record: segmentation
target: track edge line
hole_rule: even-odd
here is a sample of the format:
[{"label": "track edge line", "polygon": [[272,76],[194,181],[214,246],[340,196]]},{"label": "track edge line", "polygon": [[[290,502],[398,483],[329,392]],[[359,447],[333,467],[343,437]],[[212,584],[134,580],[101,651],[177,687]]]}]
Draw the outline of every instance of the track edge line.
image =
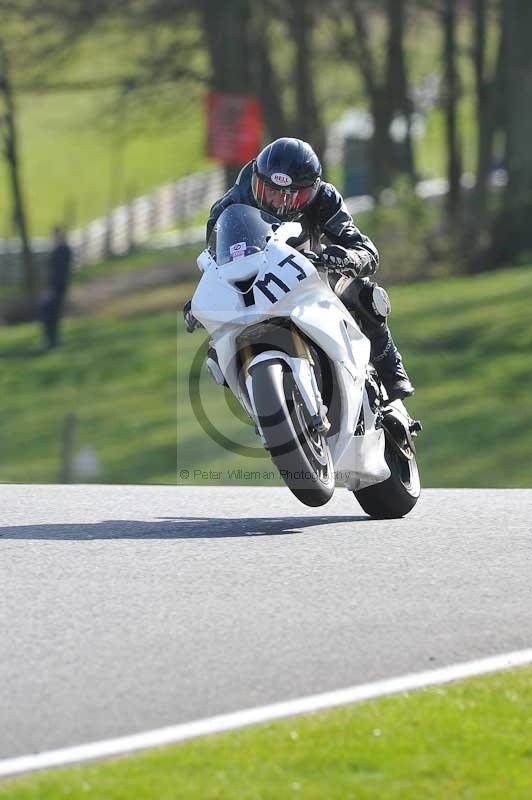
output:
[{"label": "track edge line", "polygon": [[0,760],[0,777],[11,777],[33,771],[65,766],[122,755],[167,745],[206,735],[234,730],[252,725],[391,695],[491,673],[497,671],[532,664],[532,648],[466,662],[459,663],[436,669],[368,683],[264,706],[257,707],[144,732],[40,753]]}]

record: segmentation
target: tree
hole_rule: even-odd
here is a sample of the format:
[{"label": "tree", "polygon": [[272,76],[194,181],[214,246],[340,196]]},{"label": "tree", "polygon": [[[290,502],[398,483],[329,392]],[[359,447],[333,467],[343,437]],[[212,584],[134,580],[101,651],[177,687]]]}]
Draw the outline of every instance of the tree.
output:
[{"label": "tree", "polygon": [[0,0],[0,14],[2,21],[2,28],[0,32],[0,150],[6,163],[11,200],[14,229],[21,242],[21,258],[25,299],[25,307],[22,312],[23,316],[34,316],[37,310],[39,282],[31,249],[30,234],[21,176],[21,159],[17,123],[17,96],[23,86],[27,89],[42,89],[49,61],[67,52],[88,30],[100,3],[86,0],[26,0]]},{"label": "tree", "polygon": [[502,24],[500,3],[487,0],[472,0],[471,8],[472,22],[472,52],[475,82],[475,96],[477,123],[477,159],[475,173],[475,183],[470,200],[463,233],[464,247],[469,254],[470,268],[474,270],[482,265],[482,259],[479,263],[478,255],[485,246],[484,235],[489,230],[488,207],[489,178],[493,166],[495,133],[501,126],[501,106],[504,54],[506,37],[499,33],[494,66],[488,62],[487,45],[490,22],[498,31],[502,30]]},{"label": "tree", "polygon": [[252,50],[255,59],[254,88],[261,100],[264,121],[268,136],[273,140],[287,135],[290,130],[290,121],[282,97],[282,83],[279,77],[272,55],[272,46],[271,3],[258,1],[254,3],[251,21]]},{"label": "tree", "polygon": [[444,102],[446,126],[448,191],[447,196],[447,211],[450,222],[455,227],[458,221],[460,211],[462,162],[458,130],[457,109],[460,88],[456,60],[457,0],[444,0],[442,11],[443,33]]},{"label": "tree", "polygon": [[20,239],[26,301],[29,314],[33,313],[37,306],[37,278],[31,250],[22,184],[20,174],[20,164],[14,93],[11,75],[9,54],[2,37],[0,35],[0,99],[2,106],[0,113],[0,147],[7,166],[12,203],[12,216],[15,229]]},{"label": "tree", "polygon": [[[314,76],[313,35],[318,13],[317,0],[294,0],[289,4],[280,4],[275,0],[233,0],[229,3],[220,3],[215,0],[203,0],[200,4],[202,24],[211,67],[211,86],[220,91],[254,94],[260,98],[268,138],[274,139],[282,136],[293,135],[311,142],[322,159],[325,148],[325,131]],[[294,73],[293,80],[295,102],[290,113],[287,109],[281,80],[274,65],[273,56],[279,49],[272,40],[271,17],[279,21],[286,29],[286,41],[293,42]],[[226,172],[229,182],[235,177],[239,169],[231,169]]]},{"label": "tree", "polygon": [[532,28],[532,4],[527,0],[504,0],[502,34],[505,48],[503,67],[504,128],[506,141],[506,167],[508,174],[508,182],[503,196],[502,207],[493,224],[492,233],[491,262],[495,266],[508,261],[513,261],[522,254],[532,255],[532,48],[530,42],[530,32]]},{"label": "tree", "polygon": [[314,78],[314,58],[313,35],[317,17],[318,9],[316,0],[293,0],[287,5],[288,17],[288,27],[295,49],[295,71],[294,80],[296,101],[294,110],[295,116],[292,125],[295,136],[311,143],[323,164],[326,139],[324,124],[316,89],[316,82]]},{"label": "tree", "polygon": [[[385,0],[381,7],[386,26],[386,35],[384,47],[384,64],[380,69],[380,44],[373,43],[370,6],[362,0],[345,0],[345,4],[338,5],[338,30],[339,44],[344,58],[354,61],[361,75],[374,125],[374,132],[371,144],[371,170],[375,193],[389,185],[397,174],[404,172],[415,180],[415,169],[410,128],[410,118],[413,110],[410,95],[404,43],[406,20],[407,0]],[[400,149],[391,137],[391,124],[398,113],[406,120],[406,138]],[[352,22],[352,31],[350,35],[345,34],[344,19],[346,10]]]},{"label": "tree", "polygon": [[[199,5],[202,25],[211,63],[211,85],[213,89],[223,92],[245,94],[251,92],[252,80],[252,57],[250,43],[250,0],[234,0],[220,3],[215,0],[203,0]],[[231,185],[238,175],[239,167],[226,166],[226,185]]]}]

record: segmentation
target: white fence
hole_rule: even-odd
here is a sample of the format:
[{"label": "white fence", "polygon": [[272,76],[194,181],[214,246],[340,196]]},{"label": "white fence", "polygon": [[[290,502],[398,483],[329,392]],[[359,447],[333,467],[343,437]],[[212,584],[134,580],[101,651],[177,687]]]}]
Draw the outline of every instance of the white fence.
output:
[{"label": "white fence", "polygon": [[185,222],[199,212],[209,207],[222,195],[225,189],[223,169],[196,173],[163,186],[152,193],[137,198],[129,204],[114,209],[111,213],[69,233],[69,241],[75,252],[78,265],[91,263],[99,260],[110,254],[119,255],[129,252],[132,247],[143,243],[155,232],[164,230]]},{"label": "white fence", "polygon": [[[150,240],[150,247],[162,248],[201,243],[204,239],[205,224],[166,232],[165,230],[185,222],[197,213],[206,209],[222,195],[225,189],[224,170],[220,168],[207,172],[199,172],[165,185],[153,192],[135,199],[130,204],[118,207],[105,217],[97,219],[85,226],[69,232],[68,239],[75,253],[75,260],[78,266],[94,263],[111,254],[120,255]],[[14,240],[0,240],[0,285],[15,284],[20,277],[19,243]],[[417,195],[433,202],[442,199],[448,191],[447,179],[434,179],[419,182],[416,187]],[[346,205],[351,214],[356,215],[373,208],[374,202],[371,196],[345,197]],[[49,240],[40,238],[32,241],[32,247],[38,266],[44,267],[46,255],[50,247]],[[506,184],[507,176],[503,169],[491,174],[491,184],[494,189],[499,189]],[[462,187],[468,191],[474,184],[474,176],[462,175]],[[395,199],[392,190],[387,190],[389,203],[394,205]]]},{"label": "white fence", "polygon": [[[68,240],[75,254],[75,260],[78,266],[93,263],[111,255],[122,255],[147,241],[153,234],[186,222],[195,215],[211,206],[225,191],[225,179],[223,167],[213,170],[195,173],[162,186],[153,192],[134,199],[131,203],[115,208],[112,212],[85,225],[68,232]],[[15,240],[0,240],[0,283],[9,284],[16,282],[20,274],[20,244]],[[180,244],[197,242],[204,233],[205,227],[197,228],[184,230],[181,237],[177,235]],[[37,238],[32,241],[32,249],[39,263],[50,247],[49,239]]]}]

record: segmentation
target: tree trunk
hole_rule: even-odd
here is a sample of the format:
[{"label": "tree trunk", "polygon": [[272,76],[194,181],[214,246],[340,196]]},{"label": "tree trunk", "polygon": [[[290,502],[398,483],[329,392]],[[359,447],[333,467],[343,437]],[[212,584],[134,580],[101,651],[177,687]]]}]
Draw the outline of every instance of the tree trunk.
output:
[{"label": "tree trunk", "polygon": [[[488,210],[489,178],[492,168],[494,139],[499,119],[498,108],[501,92],[505,37],[500,33],[496,63],[493,74],[489,77],[486,62],[486,36],[488,25],[488,8],[489,0],[474,0],[472,8],[473,18],[473,48],[477,117],[477,157],[475,185],[471,195],[466,226],[464,230],[464,247],[470,254],[470,267],[474,272],[479,267],[478,254],[484,245],[481,238],[487,233],[488,223]],[[499,20],[499,29],[503,22]]]},{"label": "tree trunk", "polygon": [[374,131],[371,143],[371,169],[373,192],[377,197],[381,190],[389,186],[392,182],[394,173],[392,143],[390,136],[390,128],[393,116],[392,109],[389,103],[389,96],[380,86],[371,99],[370,105],[374,124]]},{"label": "tree trunk", "polygon": [[290,10],[290,24],[291,36],[295,44],[296,51],[295,74],[295,86],[296,100],[294,130],[297,136],[311,144],[323,164],[326,140],[325,131],[316,95],[313,71],[313,50],[312,42],[315,19],[315,0],[292,0],[289,6]]},{"label": "tree trunk", "polygon": [[447,168],[449,187],[447,198],[447,209],[451,225],[457,222],[460,210],[460,182],[462,167],[458,132],[457,111],[457,104],[459,92],[458,77],[456,66],[456,15],[457,5],[456,0],[445,0],[443,12],[444,46],[443,56],[445,80],[445,96],[444,101],[446,121],[447,159]]},{"label": "tree trunk", "polygon": [[532,29],[532,5],[529,0],[505,0],[503,7],[503,36],[505,41],[504,62],[504,82],[503,95],[505,102],[506,162],[508,174],[508,182],[503,199],[502,210],[495,222],[492,233],[492,254],[494,266],[508,260],[512,261],[522,254],[532,255],[532,50],[529,33]]},{"label": "tree trunk", "polygon": [[474,17],[474,37],[473,48],[477,117],[477,157],[475,189],[473,193],[474,219],[477,226],[481,224],[486,210],[487,190],[487,180],[490,168],[492,142],[494,128],[489,99],[490,87],[486,74],[485,55],[485,45],[487,25],[487,0],[474,0],[472,10]]},{"label": "tree trunk", "polygon": [[404,141],[397,149],[398,158],[394,160],[394,171],[398,173],[406,173],[414,182],[415,176],[414,158],[410,127],[410,120],[413,109],[408,92],[408,83],[404,43],[406,0],[389,0],[387,9],[389,32],[385,90],[389,99],[388,104],[391,108],[390,115],[392,119],[395,112],[400,112],[406,121],[406,132]]},{"label": "tree trunk", "polygon": [[268,135],[271,140],[289,135],[291,131],[283,105],[281,93],[281,82],[276,72],[271,56],[269,32],[269,9],[259,2],[253,9],[252,22],[252,50],[254,54],[254,68],[251,78],[257,93],[261,100],[265,125]]},{"label": "tree trunk", "polygon": [[370,145],[370,186],[372,194],[377,198],[380,190],[389,184],[392,158],[389,131],[392,115],[388,102],[389,98],[383,88],[382,80],[379,75],[375,57],[370,42],[370,32],[365,12],[359,0],[350,0],[349,5],[355,33],[355,38],[353,42],[353,54],[362,77],[373,120],[374,132]]},{"label": "tree trunk", "polygon": [[[212,88],[222,92],[248,93],[251,88],[251,72],[252,56],[250,44],[250,13],[249,0],[232,0],[228,2],[220,2],[216,0],[202,0],[201,5],[202,24],[211,64],[212,78]],[[240,170],[239,166],[225,166],[227,188],[233,184]]]},{"label": "tree trunk", "polygon": [[4,112],[0,128],[4,156],[7,164],[13,208],[13,218],[16,230],[21,242],[21,254],[26,298],[29,312],[34,313],[37,307],[38,286],[36,273],[33,261],[28,230],[22,187],[20,177],[20,166],[18,152],[18,143],[13,92],[10,79],[8,58],[3,44],[0,39],[0,94],[3,98]]},{"label": "tree trunk", "polygon": [[408,121],[410,114],[410,102],[408,96],[408,86],[406,65],[404,57],[405,0],[387,0],[386,14],[388,29],[385,70],[384,75],[380,75],[377,65],[378,59],[370,45],[370,31],[366,21],[366,12],[360,0],[349,0],[349,7],[356,35],[353,45],[353,52],[362,76],[374,123],[374,133],[371,144],[371,165],[372,193],[377,197],[380,190],[390,185],[396,174],[405,170],[409,175],[414,175],[414,164],[409,130],[404,145],[402,157],[398,161],[395,155],[397,148],[390,136],[390,128],[395,112],[402,112]]}]

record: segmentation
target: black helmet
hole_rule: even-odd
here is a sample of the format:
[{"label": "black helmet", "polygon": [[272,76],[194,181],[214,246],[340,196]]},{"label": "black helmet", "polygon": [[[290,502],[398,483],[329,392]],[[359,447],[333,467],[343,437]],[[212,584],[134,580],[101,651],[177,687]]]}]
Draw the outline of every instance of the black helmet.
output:
[{"label": "black helmet", "polygon": [[259,207],[283,220],[294,219],[315,197],[320,186],[322,169],[318,158],[310,145],[302,140],[291,138],[279,138],[264,148],[253,163],[252,186],[253,195]]}]

